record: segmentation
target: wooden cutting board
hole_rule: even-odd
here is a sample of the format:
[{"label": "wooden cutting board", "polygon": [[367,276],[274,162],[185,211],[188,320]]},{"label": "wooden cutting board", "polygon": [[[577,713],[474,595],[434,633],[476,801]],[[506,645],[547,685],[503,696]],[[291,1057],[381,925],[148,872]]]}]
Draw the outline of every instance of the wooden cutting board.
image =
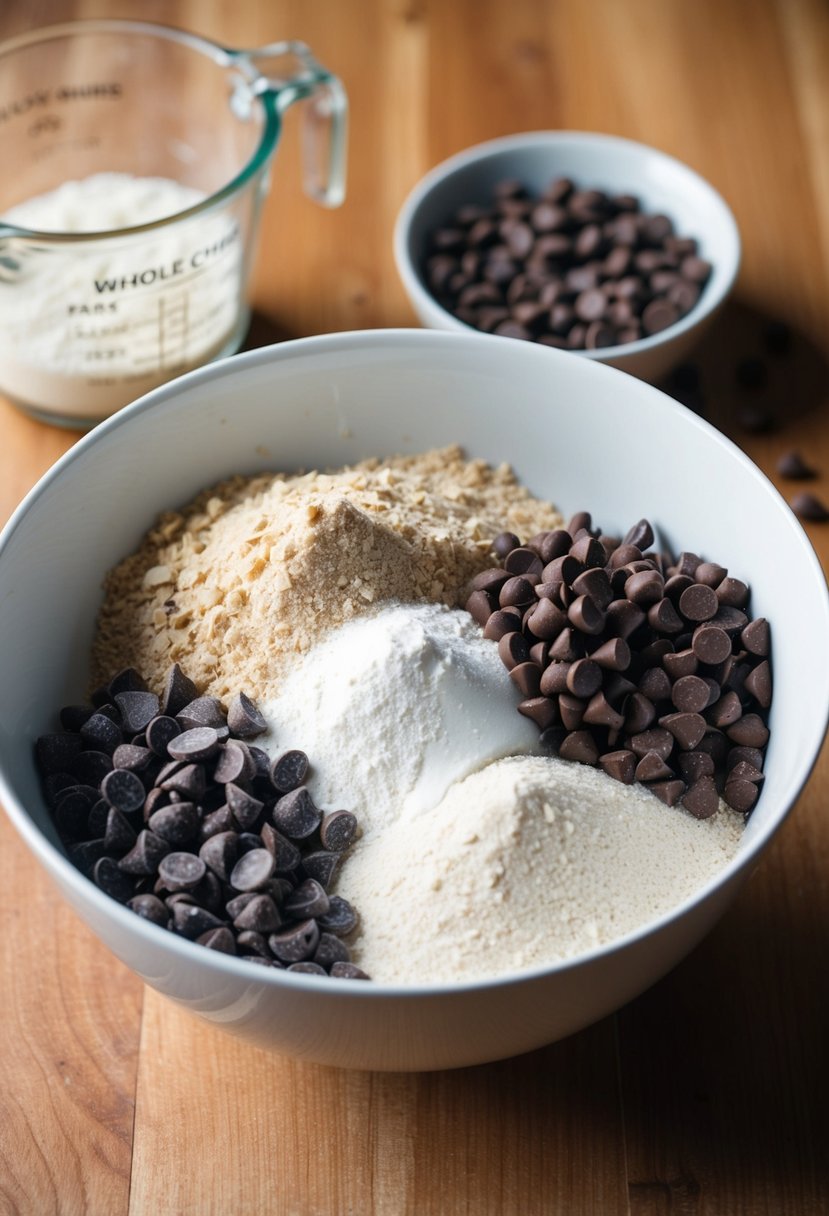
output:
[{"label": "wooden cutting board", "polygon": [[[728,915],[691,957],[640,999],[578,1036],[523,1058],[461,1072],[419,1076],[345,1073],[263,1054],[201,1024],[150,991],[105,951],[59,899],[4,818],[0,818],[0,1213],[180,1214],[516,1214],[818,1214],[829,1210],[827,1010],[829,1006],[829,759],[824,753],[792,817]],[[652,143],[690,163],[725,193],[745,238],[739,292],[701,353],[708,417],[733,435],[788,496],[798,488],[776,478],[777,456],[793,447],[823,471],[813,489],[829,500],[829,9],[819,0],[593,0],[312,0],[216,0],[6,0],[0,10],[0,37],[79,16],[133,16],[173,23],[235,46],[302,37],[346,82],[352,108],[349,199],[341,210],[324,214],[299,193],[297,126],[290,115],[266,212],[256,273],[254,343],[324,331],[414,322],[392,266],[391,235],[396,209],[421,173],[446,156],[486,137],[542,127],[601,129]],[[4,517],[75,437],[32,421],[0,401],[0,509]],[[767,318],[783,318],[797,330],[796,354],[773,367],[767,401],[779,425],[764,436],[740,431],[735,362],[756,349]],[[823,561],[829,560],[829,525],[808,526]]]}]

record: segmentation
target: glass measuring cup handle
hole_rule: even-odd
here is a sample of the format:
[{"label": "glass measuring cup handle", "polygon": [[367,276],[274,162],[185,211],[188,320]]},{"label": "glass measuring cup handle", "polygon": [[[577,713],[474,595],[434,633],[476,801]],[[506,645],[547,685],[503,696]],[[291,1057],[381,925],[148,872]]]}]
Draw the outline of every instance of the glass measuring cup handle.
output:
[{"label": "glass measuring cup handle", "polygon": [[300,41],[286,41],[269,44],[253,50],[230,51],[238,66],[242,64],[255,74],[249,82],[250,92],[273,105],[279,116],[296,101],[303,105],[302,151],[304,188],[309,197],[324,206],[337,207],[343,202],[345,190],[348,104],[345,91],[339,79],[318,63],[308,46]]}]

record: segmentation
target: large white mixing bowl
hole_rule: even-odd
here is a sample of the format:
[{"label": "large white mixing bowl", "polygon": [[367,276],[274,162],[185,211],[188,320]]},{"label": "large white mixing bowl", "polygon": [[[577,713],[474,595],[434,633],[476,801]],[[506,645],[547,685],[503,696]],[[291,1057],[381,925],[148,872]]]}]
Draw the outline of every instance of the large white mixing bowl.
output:
[{"label": "large white mixing bowl", "polygon": [[[639,380],[595,362],[508,339],[432,332],[386,330],[305,339],[224,360],[156,390],[82,439],[37,485],[13,517],[0,540],[0,792],[17,829],[62,893],[108,947],[151,985],[209,1020],[253,1042],[315,1061],[364,1069],[435,1069],[474,1064],[534,1048],[586,1026],[633,997],[677,962],[716,921],[780,825],[809,775],[825,732],[829,694],[829,607],[824,577],[805,535],[787,506],[755,466],[711,426]],[[108,898],[67,861],[49,819],[33,763],[32,740],[50,727],[56,707],[83,699],[87,660],[104,572],[135,546],[159,509],[181,504],[202,487],[231,473],[343,464],[373,454],[416,451],[457,441],[488,461],[510,461],[534,492],[554,499],[565,512],[588,508],[608,531],[646,515],[656,523],[665,542],[711,556],[753,585],[753,611],[773,624],[775,687],[765,784],[737,857],[720,875],[674,912],[615,943],[572,961],[484,983],[402,988],[270,971],[198,946],[155,927]]]}]

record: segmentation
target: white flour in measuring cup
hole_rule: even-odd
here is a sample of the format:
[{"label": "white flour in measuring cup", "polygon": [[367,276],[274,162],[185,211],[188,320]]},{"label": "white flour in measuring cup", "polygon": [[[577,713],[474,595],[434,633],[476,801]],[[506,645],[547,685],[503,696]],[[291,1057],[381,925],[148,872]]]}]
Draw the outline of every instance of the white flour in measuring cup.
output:
[{"label": "white flour in measuring cup", "polygon": [[[74,419],[100,419],[157,385],[210,360],[232,341],[242,314],[242,245],[236,220],[224,210],[176,222],[168,228],[118,240],[101,238],[82,243],[38,248],[36,240],[0,254],[0,390],[27,405]],[[1,217],[11,223],[45,233],[108,232],[174,215],[204,199],[205,194],[170,179],[103,173],[63,184],[58,189],[22,202]]]}]

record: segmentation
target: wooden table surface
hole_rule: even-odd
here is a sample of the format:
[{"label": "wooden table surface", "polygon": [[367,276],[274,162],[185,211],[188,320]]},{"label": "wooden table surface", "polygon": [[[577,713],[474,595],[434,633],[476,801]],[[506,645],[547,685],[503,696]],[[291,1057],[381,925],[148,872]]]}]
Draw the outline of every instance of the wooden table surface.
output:
[{"label": "wooden table surface", "polygon": [[[578,1035],[523,1058],[460,1072],[418,1076],[345,1073],[263,1054],[195,1020],[149,990],[109,955],[57,896],[7,822],[0,817],[0,1213],[78,1213],[477,1214],[804,1214],[829,1212],[829,820],[829,759],[825,752],[793,814],[736,903],[710,937],[674,972],[620,1012]],[[238,46],[300,36],[345,80],[352,108],[349,198],[342,210],[326,214],[300,195],[296,122],[289,122],[267,211],[254,291],[259,313],[253,339],[413,322],[389,253],[394,215],[408,190],[428,167],[467,145],[504,133],[544,127],[600,129],[652,143],[690,163],[725,193],[745,238],[738,297],[701,353],[708,417],[733,435],[774,480],[777,455],[796,447],[824,471],[815,490],[829,498],[829,275],[829,10],[823,0],[555,0],[212,0],[6,0],[0,7],[0,37],[75,16],[138,16],[165,21]],[[0,509],[4,517],[73,439],[0,403]],[[799,333],[794,356],[775,363],[766,400],[779,425],[762,437],[741,433],[734,361],[757,348],[764,317],[785,318]],[[829,559],[829,525],[808,526],[822,558]]]}]

